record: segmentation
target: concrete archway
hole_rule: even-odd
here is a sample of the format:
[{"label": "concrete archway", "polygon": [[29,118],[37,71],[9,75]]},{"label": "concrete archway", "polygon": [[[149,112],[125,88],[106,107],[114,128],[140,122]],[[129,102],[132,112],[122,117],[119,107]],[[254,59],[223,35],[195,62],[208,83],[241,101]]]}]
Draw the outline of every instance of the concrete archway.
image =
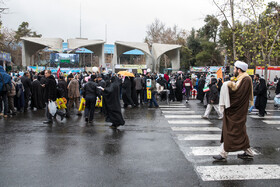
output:
[{"label": "concrete archway", "polygon": [[159,72],[160,60],[162,55],[165,54],[170,58],[172,66],[172,70],[174,71],[178,71],[180,68],[180,51],[181,45],[162,44],[155,43],[152,46],[152,52],[155,62],[154,67],[153,69],[158,72]]},{"label": "concrete archway", "polygon": [[130,42],[116,41],[115,44],[113,60],[113,69],[115,69],[115,65],[118,64],[119,64],[119,59],[120,55],[121,55],[126,52],[135,49],[137,49],[141,51],[146,54],[146,64],[148,68],[153,64],[152,60],[152,56],[149,49],[148,44],[146,43]]},{"label": "concrete archway", "polygon": [[94,52],[95,55],[98,56],[99,60],[99,66],[105,67],[106,66],[104,56],[104,43],[106,43],[102,40],[96,40],[78,39],[68,39],[68,48],[71,49],[67,52],[71,52],[74,51],[79,48],[85,48],[93,52]]},{"label": "concrete archway", "polygon": [[62,49],[62,45],[63,39],[59,38],[45,38],[27,37],[23,37],[21,38],[22,42],[22,64],[24,67],[29,66],[31,65],[32,57],[36,52],[47,47],[54,51],[59,51]]}]

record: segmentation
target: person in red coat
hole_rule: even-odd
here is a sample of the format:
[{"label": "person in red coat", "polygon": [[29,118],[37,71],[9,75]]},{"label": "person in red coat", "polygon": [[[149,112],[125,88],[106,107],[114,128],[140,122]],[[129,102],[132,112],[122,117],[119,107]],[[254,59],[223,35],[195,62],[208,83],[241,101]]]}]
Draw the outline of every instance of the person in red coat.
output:
[{"label": "person in red coat", "polygon": [[190,94],[193,88],[192,82],[188,74],[187,77],[184,82],[183,85],[185,87],[186,93],[185,92],[186,98],[186,103],[188,103]]}]

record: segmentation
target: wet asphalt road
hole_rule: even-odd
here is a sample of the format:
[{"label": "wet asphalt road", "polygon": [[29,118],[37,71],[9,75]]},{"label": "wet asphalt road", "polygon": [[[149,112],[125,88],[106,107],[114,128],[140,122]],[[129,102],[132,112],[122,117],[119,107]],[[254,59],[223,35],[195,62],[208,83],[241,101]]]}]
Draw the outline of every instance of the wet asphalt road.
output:
[{"label": "wet asphalt road", "polygon": [[[254,164],[280,164],[280,152],[279,125],[267,125],[263,121],[248,117],[248,133],[252,146],[262,154],[250,161],[244,161],[231,156],[227,163],[214,163],[211,157],[199,157],[185,156],[178,146],[176,136],[167,120],[164,116],[161,109],[148,109],[146,105],[135,109],[123,109],[123,114],[126,122],[125,126],[121,127],[117,130],[110,129],[109,124],[105,122],[103,116],[96,111],[93,126],[86,126],[82,117],[72,115],[71,119],[58,120],[51,126],[41,124],[44,119],[44,110],[30,111],[5,120],[0,118],[0,186],[265,186],[280,186],[280,180],[233,180],[204,182],[194,168],[197,163],[201,165]],[[198,115],[203,114],[205,108],[196,101],[191,101],[186,105]],[[215,118],[215,112],[213,112],[210,121],[217,126],[222,126],[222,121]],[[184,142],[185,147],[201,145],[199,141]],[[273,111],[270,115],[280,116],[280,111]],[[213,140],[202,144],[209,145],[214,144]],[[274,109],[273,104],[268,104],[268,109]]]}]

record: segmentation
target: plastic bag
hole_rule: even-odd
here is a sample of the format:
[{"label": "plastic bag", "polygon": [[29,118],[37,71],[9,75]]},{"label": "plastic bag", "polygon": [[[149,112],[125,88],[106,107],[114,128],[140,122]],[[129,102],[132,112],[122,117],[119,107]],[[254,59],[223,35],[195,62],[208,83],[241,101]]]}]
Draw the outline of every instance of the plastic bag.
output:
[{"label": "plastic bag", "polygon": [[148,100],[152,98],[152,95],[151,90],[147,89],[147,98]]},{"label": "plastic bag", "polygon": [[274,102],[275,105],[280,105],[280,97],[276,97],[275,95]]},{"label": "plastic bag", "polygon": [[53,116],[56,114],[57,108],[56,103],[53,101],[49,101],[48,106],[49,113]]},{"label": "plastic bag", "polygon": [[86,102],[84,98],[82,98],[80,103],[79,110],[80,111],[84,111],[85,109],[85,102]]},{"label": "plastic bag", "polygon": [[102,95],[100,100],[97,96],[96,105],[96,107],[100,107],[101,109],[102,105],[102,99],[103,101],[102,97]]}]

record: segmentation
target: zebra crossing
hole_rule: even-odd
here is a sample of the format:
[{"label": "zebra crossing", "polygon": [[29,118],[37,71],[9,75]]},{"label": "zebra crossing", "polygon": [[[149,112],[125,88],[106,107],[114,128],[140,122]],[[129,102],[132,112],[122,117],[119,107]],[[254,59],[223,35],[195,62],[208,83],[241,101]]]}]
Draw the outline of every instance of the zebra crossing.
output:
[{"label": "zebra crossing", "polygon": [[[277,179],[280,179],[280,165],[259,164],[251,165],[246,164],[232,165],[212,165],[213,160],[211,156],[219,154],[221,149],[220,145],[221,133],[221,122],[213,124],[210,120],[201,119],[202,110],[196,110],[194,111],[186,107],[183,103],[181,104],[160,106],[162,114],[167,120],[174,135],[174,139],[175,141],[187,160],[193,163],[195,171],[203,181],[212,181],[235,180]],[[267,116],[263,119],[258,116],[251,115],[250,117],[256,120],[261,119],[265,122],[271,124],[280,124],[278,120],[280,116]],[[239,152],[235,152],[229,153],[229,159],[236,158],[237,154],[243,153],[243,151]],[[257,149],[253,148],[252,149],[256,157],[262,154]],[[280,126],[276,128],[280,131]],[[198,115],[199,111],[201,115]],[[278,121],[273,121],[274,119]]]},{"label": "zebra crossing", "polygon": [[[280,110],[274,109],[266,109],[267,115],[263,117],[257,116],[259,115],[254,115],[254,114],[258,114],[258,110],[253,110],[253,114],[252,112],[253,115],[248,115],[252,118],[257,120],[261,120],[263,122],[268,125],[280,125],[280,115],[278,116],[274,116],[270,115],[272,114],[271,112],[277,113],[275,112],[280,112]],[[280,130],[280,126],[276,126],[274,127],[278,130]]]}]

